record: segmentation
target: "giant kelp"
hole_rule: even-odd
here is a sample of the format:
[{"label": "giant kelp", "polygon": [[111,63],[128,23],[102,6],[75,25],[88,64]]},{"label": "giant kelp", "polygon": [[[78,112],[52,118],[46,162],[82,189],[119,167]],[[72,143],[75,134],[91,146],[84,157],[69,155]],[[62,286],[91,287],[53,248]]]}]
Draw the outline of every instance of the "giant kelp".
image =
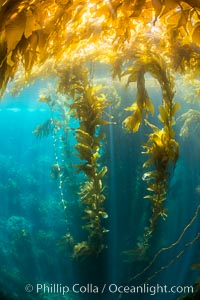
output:
[{"label": "giant kelp", "polygon": [[58,90],[66,95],[71,103],[69,106],[73,116],[79,120],[79,128],[76,129],[76,137],[77,143],[75,147],[77,151],[77,155],[81,162],[82,163],[76,164],[77,172],[83,172],[87,178],[80,186],[80,198],[84,211],[83,219],[86,221],[82,228],[88,231],[88,238],[87,240],[74,245],[73,257],[77,258],[84,257],[93,254],[98,255],[105,247],[103,236],[108,230],[104,228],[103,219],[109,217],[105,211],[104,204],[105,199],[103,182],[102,181],[107,171],[107,167],[101,165],[98,161],[101,155],[102,142],[105,137],[104,134],[99,131],[99,127],[111,123],[103,118],[103,114],[107,115],[105,109],[109,104],[109,102],[104,94],[100,93],[101,87],[99,86],[92,85],[88,78],[89,71],[82,66],[78,65],[73,68],[63,70],[62,74],[58,83]]},{"label": "giant kelp", "polygon": [[52,133],[54,129],[54,125],[50,119],[46,120],[43,124],[39,125],[34,129],[33,134],[35,134],[38,139],[39,137],[39,139],[45,136],[47,136]]},{"label": "giant kelp", "polygon": [[[25,85],[39,77],[53,76],[58,79],[58,90],[69,98],[68,105],[74,118],[78,120],[80,126],[76,130],[76,153],[80,161],[76,168],[77,172],[83,172],[85,180],[81,185],[79,190],[82,208],[85,221],[84,227],[88,233],[88,240],[75,244],[73,239],[67,232],[66,237],[73,249],[74,257],[79,257],[93,253],[98,254],[105,246],[103,239],[105,231],[103,220],[107,215],[104,206],[105,197],[103,179],[108,169],[99,163],[104,136],[98,129],[103,125],[110,123],[104,119],[106,109],[108,105],[107,95],[103,94],[98,86],[88,80],[88,65],[91,61],[110,65],[110,77],[122,80],[127,77],[127,88],[135,82],[137,86],[136,101],[130,106],[125,109],[131,114],[124,119],[123,126],[130,132],[137,132],[144,121],[148,132],[147,142],[143,145],[144,153],[150,157],[144,164],[144,168],[149,168],[143,177],[147,181],[148,198],[151,202],[152,214],[149,227],[145,230],[143,246],[149,245],[149,238],[155,229],[160,217],[165,219],[166,213],[164,203],[167,193],[170,166],[175,164],[178,157],[178,144],[175,139],[175,133],[173,128],[175,115],[179,108],[179,104],[174,101],[175,90],[173,77],[177,74],[190,73],[191,78],[199,76],[200,68],[200,5],[199,1],[189,0],[182,1],[174,0],[144,0],[140,1],[116,0],[77,0],[18,1],[1,0],[0,7],[0,88],[3,96],[9,81],[13,80],[13,90],[15,94]],[[146,83],[146,73],[158,80],[162,93],[162,101],[158,104],[154,103],[150,97]],[[38,126],[35,132],[38,137],[44,136],[51,132],[55,124],[48,122]],[[183,137],[190,125],[191,117],[190,113],[186,112],[184,125],[181,132]],[[151,124],[149,114],[153,115],[157,108],[159,112],[160,125]],[[60,167],[56,163],[54,171],[60,173]],[[48,103],[49,97],[42,99]],[[197,104],[199,98],[197,89]],[[63,115],[63,121],[67,116]]]},{"label": "giant kelp", "polygon": [[128,111],[133,111],[132,115],[127,117],[124,121],[124,125],[127,131],[138,131],[143,119],[143,118],[148,118],[148,113],[154,114],[154,106],[145,85],[145,73],[148,73],[158,81],[160,85],[162,93],[162,101],[158,108],[160,113],[158,117],[163,127],[160,128],[152,124],[145,119],[145,123],[153,132],[149,134],[148,141],[143,146],[145,152],[142,153],[149,155],[150,157],[143,165],[144,168],[151,167],[150,171],[146,172],[143,177],[147,182],[147,190],[151,193],[144,197],[150,199],[152,207],[152,216],[149,227],[146,229],[143,246],[148,247],[148,240],[155,228],[159,217],[165,218],[167,215],[163,203],[166,198],[167,189],[169,175],[170,177],[169,169],[171,162],[175,166],[179,153],[179,147],[174,138],[175,134],[173,127],[175,122],[174,117],[179,108],[179,103],[174,103],[174,85],[173,78],[170,74],[162,57],[149,51],[147,52],[139,52],[135,54],[135,58],[132,67],[128,67],[122,74],[121,76],[128,75],[127,86],[132,82],[137,82],[137,87],[136,102],[126,109]]},{"label": "giant kelp", "polygon": [[[1,1],[0,12],[0,18],[1,22],[0,31],[0,45],[1,91],[4,91],[9,80],[13,78],[20,65],[23,65],[28,79],[34,66],[38,66],[42,64],[50,58],[54,58],[57,63],[66,60],[76,61],[82,57],[98,57],[106,61],[106,57],[117,52],[123,55],[123,51],[133,43],[134,47],[138,48],[138,38],[141,42],[145,36],[151,37],[151,43],[155,45],[157,51],[164,53],[169,59],[172,68],[182,72],[188,68],[193,68],[197,72],[200,66],[199,35],[199,14],[200,6],[198,1],[163,1],[159,0],[153,1],[148,0],[144,1],[122,1],[118,0],[108,1],[82,1],[78,0],[72,1],[56,1],[52,0],[44,1],[15,1],[14,6],[11,0]],[[107,51],[103,53],[99,51],[100,47],[106,47]]]}]

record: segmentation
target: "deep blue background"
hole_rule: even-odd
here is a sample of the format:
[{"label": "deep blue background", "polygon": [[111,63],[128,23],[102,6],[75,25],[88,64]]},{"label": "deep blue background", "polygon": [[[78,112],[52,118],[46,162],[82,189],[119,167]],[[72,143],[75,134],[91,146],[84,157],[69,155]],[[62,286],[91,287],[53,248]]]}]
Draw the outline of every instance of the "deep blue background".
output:
[{"label": "deep blue background", "polygon": [[[137,261],[137,256],[133,264],[123,262],[125,258],[123,251],[132,249],[144,232],[144,227],[148,225],[148,220],[151,216],[150,203],[142,197],[146,194],[146,183],[141,179],[144,172],[142,165],[146,158],[141,153],[141,145],[145,142],[147,129],[144,125],[138,134],[127,134],[120,124],[126,115],[125,111],[119,116],[119,109],[110,109],[117,123],[103,128],[107,136],[103,150],[102,164],[107,165],[109,169],[105,182],[107,199],[105,204],[109,214],[109,219],[107,225],[110,231],[107,238],[108,248],[105,254],[101,258],[88,260],[81,263],[73,262],[63,250],[59,250],[59,242],[69,226],[74,234],[78,236],[82,224],[81,213],[76,206],[65,213],[61,201],[58,181],[51,178],[51,167],[55,162],[55,154],[52,135],[38,140],[32,132],[40,124],[51,117],[51,112],[46,104],[38,102],[40,89],[46,86],[46,82],[42,81],[25,89],[19,96],[14,98],[7,93],[0,105],[0,247],[0,289],[15,299],[37,299],[36,293],[32,298],[24,292],[25,283],[61,283],[65,284],[82,283],[92,283],[96,284],[111,283],[116,283],[120,285],[127,285],[129,279],[146,267],[154,255],[160,248],[165,247],[176,241],[184,228],[192,218],[199,203],[200,193],[198,189],[200,182],[200,158],[197,137],[191,134],[190,139],[185,141],[179,136],[180,124],[176,125],[177,138],[180,144],[180,157],[176,167],[172,172],[169,187],[168,199],[165,204],[168,209],[168,218],[164,221],[160,220],[158,227],[151,240],[152,244],[149,255],[142,261]],[[192,285],[199,275],[199,271],[190,269],[191,264],[199,262],[200,256],[199,249],[200,243],[198,241],[186,249],[179,259],[171,266],[156,276],[148,285]],[[144,284],[147,278],[166,265],[184,249],[184,245],[191,241],[199,231],[200,215],[188,230],[179,244],[170,250],[162,253],[148,271],[130,285]],[[147,295],[126,295],[126,299],[165,299],[172,300],[177,299],[179,295],[166,295],[160,294],[153,296]],[[77,174],[76,190],[72,191],[68,185],[64,187],[65,197],[68,202],[79,201],[77,194],[81,177]],[[71,295],[72,299],[105,299],[105,295],[85,295]],[[69,185],[73,184],[76,176],[75,171],[69,169]],[[70,151],[73,157],[74,133],[72,129],[69,143]],[[158,102],[160,95],[152,92],[153,99]],[[107,299],[118,299],[117,295],[108,294]],[[182,103],[182,109],[179,115],[187,110],[187,106]],[[127,99],[122,99],[126,108],[129,104]],[[126,98],[123,90],[120,96]],[[57,296],[51,299],[61,299]],[[57,151],[61,153],[62,149]]]}]

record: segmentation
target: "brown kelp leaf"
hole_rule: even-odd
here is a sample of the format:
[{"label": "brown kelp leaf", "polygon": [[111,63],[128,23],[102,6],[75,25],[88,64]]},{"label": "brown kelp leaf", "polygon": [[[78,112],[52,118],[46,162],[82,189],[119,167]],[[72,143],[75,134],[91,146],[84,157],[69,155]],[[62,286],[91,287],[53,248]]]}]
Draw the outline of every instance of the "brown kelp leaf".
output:
[{"label": "brown kelp leaf", "polygon": [[136,102],[135,101],[132,105],[124,109],[126,111],[135,111],[138,107]]},{"label": "brown kelp leaf", "polygon": [[78,128],[77,130],[76,128],[76,139],[78,142],[89,146],[90,144],[91,146],[92,141],[92,137],[85,131]]},{"label": "brown kelp leaf", "polygon": [[177,5],[177,0],[166,0],[164,4],[164,9],[163,7],[162,12],[160,16],[160,17],[166,14],[170,11],[176,8],[178,4]]},{"label": "brown kelp leaf", "polygon": [[108,170],[109,169],[105,166],[99,171],[98,175],[97,173],[98,178],[103,178],[107,172]]},{"label": "brown kelp leaf", "polygon": [[163,142],[162,137],[163,137],[161,129],[159,132],[155,133],[154,132],[151,136],[151,138],[154,143],[154,145],[157,145],[158,147],[162,147]]},{"label": "brown kelp leaf", "polygon": [[85,210],[86,216],[83,217],[83,219],[85,219],[95,217],[95,212],[89,209],[85,209],[84,212]]},{"label": "brown kelp leaf", "polygon": [[138,79],[138,70],[133,70],[133,72],[129,75],[128,80],[126,86],[127,88],[129,84],[131,82],[136,82]]},{"label": "brown kelp leaf", "polygon": [[187,32],[187,25],[189,14],[191,13],[191,9],[186,9],[181,11],[181,16],[178,23],[178,27],[184,26],[183,27]]},{"label": "brown kelp leaf", "polygon": [[153,157],[149,158],[146,162],[143,163],[143,168],[147,168],[148,167],[154,162],[154,158]]},{"label": "brown kelp leaf", "polygon": [[181,103],[177,102],[173,105],[172,111],[172,115],[175,115],[178,111],[179,110],[181,105],[179,104]]},{"label": "brown kelp leaf", "polygon": [[146,110],[151,112],[152,115],[154,115],[154,106],[149,96],[147,94],[146,100],[145,98],[146,106]]},{"label": "brown kelp leaf", "polygon": [[117,77],[118,77],[119,80],[121,80],[122,66],[122,60],[120,59],[116,59],[112,64],[112,70],[111,68],[112,77],[113,79]]},{"label": "brown kelp leaf", "polygon": [[17,45],[21,39],[23,35],[25,27],[26,19],[26,15],[23,13],[21,13],[14,18],[6,25],[5,29],[6,35],[7,49],[8,53],[13,50],[14,50]]},{"label": "brown kelp leaf", "polygon": [[78,150],[79,154],[79,157],[84,160],[90,161],[92,156],[92,149],[89,147],[83,144],[79,143],[76,146],[75,144],[75,148]]},{"label": "brown kelp leaf", "polygon": [[159,131],[160,129],[156,126],[152,124],[148,121],[145,119],[144,121],[146,125],[147,125],[155,132]]},{"label": "brown kelp leaf", "polygon": [[139,128],[142,121],[142,114],[140,110],[138,108],[133,114],[133,115],[126,118],[123,123],[127,130],[127,131],[131,131],[132,130],[133,132],[137,132]]},{"label": "brown kelp leaf", "polygon": [[134,0],[136,1],[132,1],[134,2],[133,6],[132,10],[133,8],[133,11],[131,15],[128,17],[132,17],[136,18],[134,17],[139,17],[144,7],[146,1],[144,0]]},{"label": "brown kelp leaf", "polygon": [[152,195],[147,195],[142,198],[146,199],[151,199],[152,197]]},{"label": "brown kelp leaf", "polygon": [[155,14],[156,20],[157,18],[160,14],[163,6],[161,1],[159,0],[152,0],[152,4],[154,8],[155,12]]},{"label": "brown kelp leaf", "polygon": [[177,21],[179,18],[179,24],[180,22],[180,17],[181,19],[179,11],[177,12],[173,12],[175,13],[169,14],[170,15],[166,18],[168,19],[166,20],[168,25],[176,26],[177,25]]},{"label": "brown kelp leaf", "polygon": [[168,114],[165,108],[161,105],[159,107],[160,116],[159,114],[159,120],[164,123],[166,123],[168,118]]},{"label": "brown kelp leaf", "polygon": [[101,215],[101,217],[105,219],[108,218],[108,214],[107,213],[103,211],[99,211],[99,215]]},{"label": "brown kelp leaf", "polygon": [[12,60],[12,56],[13,52],[10,52],[7,56],[7,64],[12,67],[15,65],[14,61]]},{"label": "brown kelp leaf", "polygon": [[87,175],[87,176],[92,178],[94,175],[94,169],[92,165],[87,163],[85,164],[79,164],[73,165],[78,169],[77,172],[78,173],[82,171]]},{"label": "brown kelp leaf", "polygon": [[28,40],[29,44],[28,50],[27,48],[24,55],[25,62],[24,64],[25,66],[26,74],[29,75],[31,71],[33,65],[37,58],[36,48],[37,48],[38,37],[36,33],[33,33]]},{"label": "brown kelp leaf", "polygon": [[27,39],[28,38],[31,36],[32,32],[37,30],[41,29],[41,27],[38,23],[36,19],[36,16],[32,14],[32,13],[29,9],[26,13],[26,22],[25,26],[24,35]]},{"label": "brown kelp leaf", "polygon": [[200,22],[198,22],[195,26],[195,27],[192,34],[192,41],[199,46],[200,46]]}]

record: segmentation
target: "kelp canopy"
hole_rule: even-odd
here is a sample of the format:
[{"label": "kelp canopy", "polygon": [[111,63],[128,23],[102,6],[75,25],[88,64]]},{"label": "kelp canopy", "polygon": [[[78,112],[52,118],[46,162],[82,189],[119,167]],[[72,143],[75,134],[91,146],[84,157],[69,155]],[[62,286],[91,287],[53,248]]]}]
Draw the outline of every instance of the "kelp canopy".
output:
[{"label": "kelp canopy", "polygon": [[[38,78],[53,76],[58,78],[58,92],[71,99],[70,108],[74,117],[79,120],[80,128],[76,130],[77,150],[81,163],[76,167],[86,175],[87,181],[79,188],[82,201],[85,206],[85,217],[88,221],[85,227],[89,232],[87,244],[83,242],[74,246],[75,254],[82,252],[90,252],[93,240],[98,241],[102,244],[103,233],[107,232],[102,223],[102,218],[108,218],[103,206],[104,198],[102,180],[107,171],[107,167],[99,165],[100,148],[104,136],[98,134],[97,127],[110,123],[103,118],[104,110],[110,102],[106,95],[99,93],[100,87],[92,86],[90,79],[89,62],[99,62],[110,66],[110,78],[126,79],[126,87],[135,82],[137,86],[136,101],[125,109],[131,114],[122,122],[127,131],[134,132],[138,131],[143,120],[150,130],[147,143],[142,146],[149,157],[142,167],[151,169],[143,175],[147,183],[148,194],[144,197],[151,201],[152,211],[152,217],[144,235],[143,247],[148,247],[148,241],[157,224],[158,218],[166,218],[166,212],[163,203],[166,198],[170,165],[175,165],[179,154],[178,144],[175,140],[175,133],[173,129],[175,122],[175,115],[179,108],[179,103],[174,102],[175,88],[174,78],[176,73],[188,74],[192,77],[198,76],[200,71],[200,1],[156,0],[84,0],[28,0],[0,0],[0,84],[1,96],[3,95],[9,81],[14,80],[13,92],[17,92],[26,84]],[[153,115],[155,108],[145,85],[146,73],[155,78],[161,87],[162,99],[158,105],[160,125],[153,125],[147,120],[149,113]]]},{"label": "kelp canopy", "polygon": [[199,19],[200,9],[200,1],[189,0],[185,1],[171,0],[123,0],[85,0],[48,0],[44,1],[34,0],[30,1],[20,0],[13,1],[9,0],[0,0],[0,86],[2,95],[9,80],[13,79],[19,67],[23,66],[27,81],[34,67],[34,76],[45,74],[47,70],[55,73],[55,66],[66,64],[76,64],[81,61],[92,59],[110,63],[112,67],[112,75],[121,78],[123,67],[129,59],[134,59],[138,51],[150,51],[159,53],[163,56],[168,66],[178,73],[192,70],[193,74],[198,74],[200,65],[200,23]]}]

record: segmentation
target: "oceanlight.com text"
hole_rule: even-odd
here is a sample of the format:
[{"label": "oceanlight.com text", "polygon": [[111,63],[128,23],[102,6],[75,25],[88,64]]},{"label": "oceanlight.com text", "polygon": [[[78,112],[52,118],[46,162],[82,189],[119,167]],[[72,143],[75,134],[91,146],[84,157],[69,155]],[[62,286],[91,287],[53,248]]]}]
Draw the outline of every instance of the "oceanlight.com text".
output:
[{"label": "oceanlight.com text", "polygon": [[46,294],[57,294],[64,295],[69,293],[82,294],[119,294],[117,295],[124,294],[148,294],[151,296],[158,294],[193,294],[194,290],[193,286],[172,286],[156,284],[156,285],[145,284],[136,286],[132,285],[118,285],[114,283],[99,285],[97,285],[90,283],[83,285],[76,283],[72,285],[67,285],[56,283],[49,284],[43,283],[38,283],[34,285],[30,284],[25,285],[25,290],[28,294],[32,292]]}]

